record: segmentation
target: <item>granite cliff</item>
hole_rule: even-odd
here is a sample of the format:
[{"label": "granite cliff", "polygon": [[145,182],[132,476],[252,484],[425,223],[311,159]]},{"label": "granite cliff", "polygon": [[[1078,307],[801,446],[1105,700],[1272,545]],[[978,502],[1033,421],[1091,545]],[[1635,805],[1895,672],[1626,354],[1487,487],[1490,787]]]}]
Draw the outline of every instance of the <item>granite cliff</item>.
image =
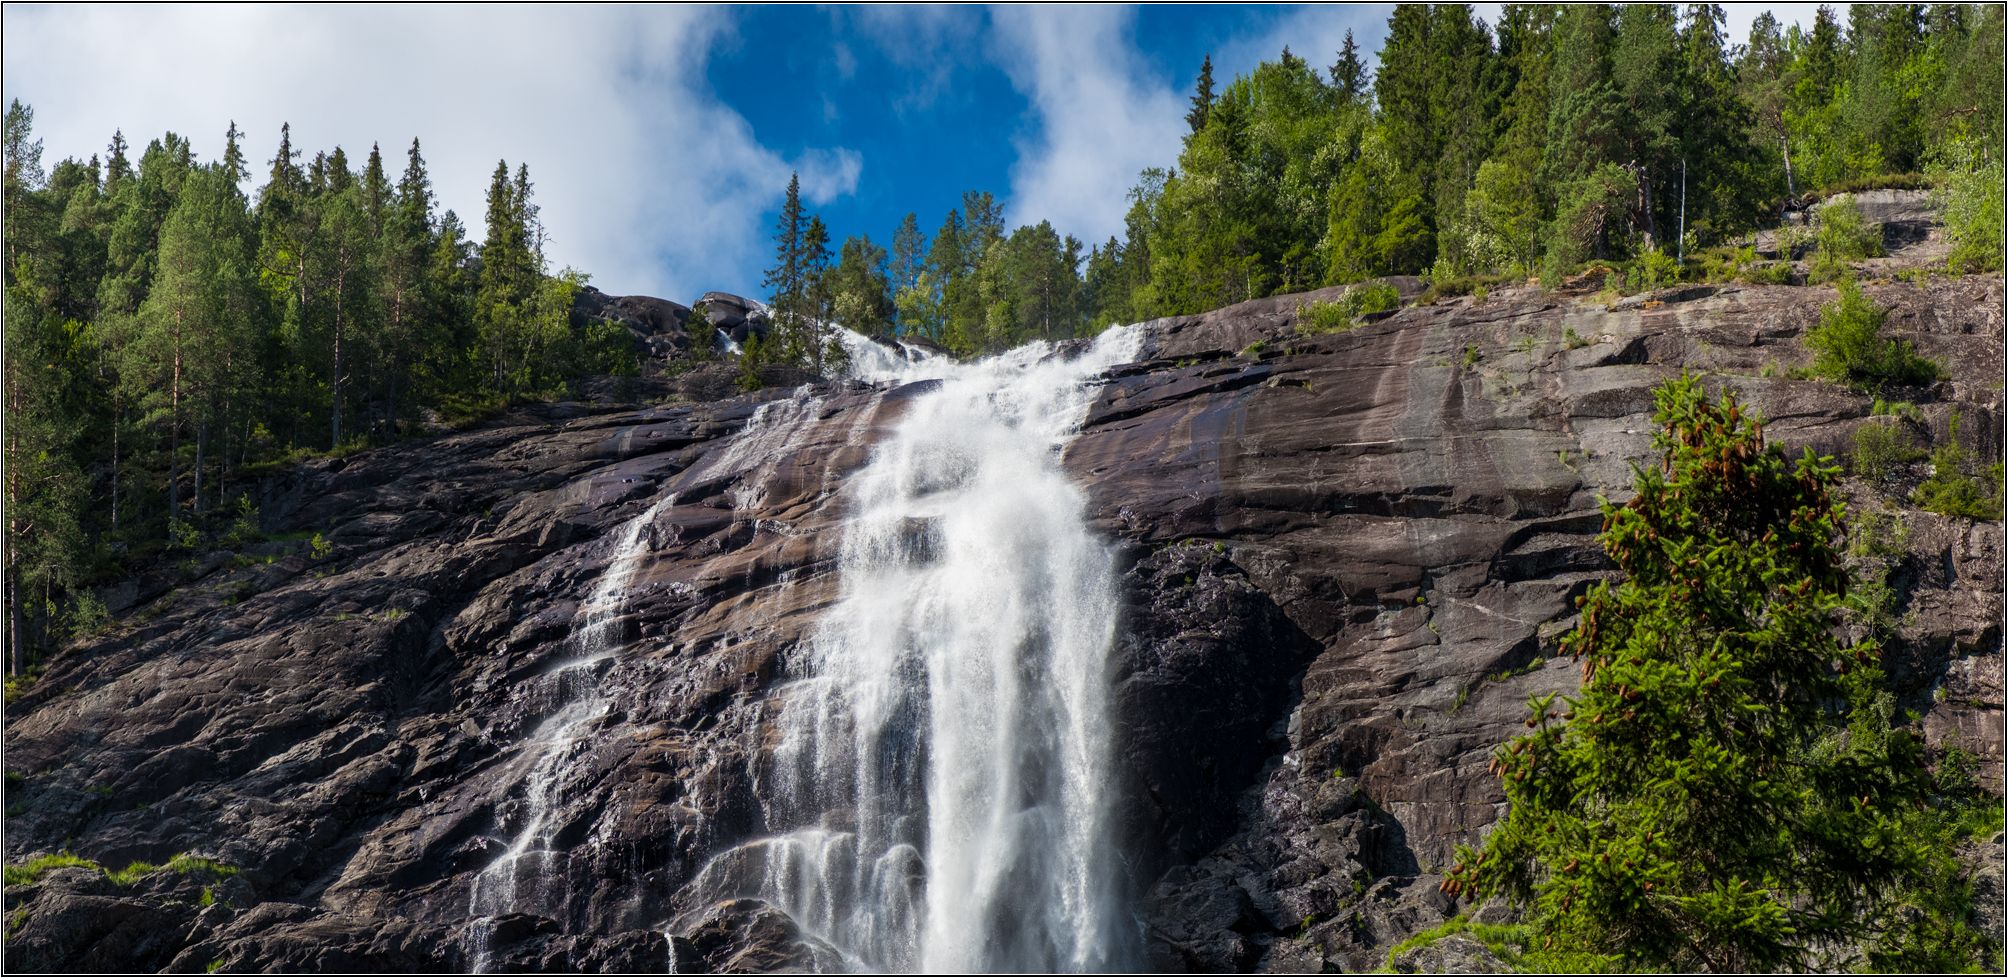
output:
[{"label": "granite cliff", "polygon": [[[115,628],[63,651],[7,709],[7,862],[68,850],[105,868],[58,865],[7,889],[9,963],[33,970],[442,970],[482,963],[500,970],[759,970],[829,965],[829,951],[773,906],[691,885],[715,854],[766,831],[779,688],[799,670],[798,647],[836,596],[846,483],[927,386],[825,380],[729,397],[688,377],[650,389],[684,393],[656,407],[568,404],[522,409],[468,430],[315,464],[265,482],[257,501],[268,542],[167,565],[113,595]],[[1397,282],[1410,304],[1355,330],[1320,335],[1299,328],[1299,309],[1327,295],[1280,296],[1141,326],[1141,353],[1107,372],[1062,460],[1117,559],[1122,591],[1114,695],[1125,871],[1149,968],[1306,971],[1379,967],[1393,943],[1456,912],[1436,887],[1453,846],[1477,838],[1503,802],[1487,753],[1518,729],[1529,694],[1573,686],[1576,667],[1553,657],[1579,592],[1610,571],[1596,543],[1599,495],[1621,499],[1649,448],[1651,388],[1685,369],[1742,393],[1780,446],[1846,454],[1874,399],[1793,373],[1811,360],[1800,339],[1834,292],[1818,286],[1690,285],[1622,299],[1529,286],[1422,304],[1416,282]],[[1850,479],[1851,509],[1903,528],[1885,554],[1860,558],[1892,583],[1899,634],[1892,674],[1933,742],[1969,749],[2000,788],[2002,524],[1933,515],[1906,502],[1926,467],[1916,462],[1874,482]],[[1947,369],[1903,423],[1921,444],[1957,437],[1984,461],[1999,461],[2003,292],[1998,277],[1868,285],[1895,330]],[[520,911],[475,926],[472,890],[533,806],[552,852]],[[547,790],[528,796],[538,737],[583,684],[604,702]],[[573,632],[587,613],[619,637],[620,653],[576,665]],[[609,565],[622,560],[623,600],[589,609]],[[218,861],[136,872],[186,852]]]}]

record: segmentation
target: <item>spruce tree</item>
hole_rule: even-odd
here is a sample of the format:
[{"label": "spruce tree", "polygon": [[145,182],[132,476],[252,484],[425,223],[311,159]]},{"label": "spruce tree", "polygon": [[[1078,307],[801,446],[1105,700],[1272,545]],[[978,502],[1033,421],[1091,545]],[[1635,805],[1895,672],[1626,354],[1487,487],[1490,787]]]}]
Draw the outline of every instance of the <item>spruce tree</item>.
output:
[{"label": "spruce tree", "polygon": [[925,241],[917,225],[917,215],[909,211],[902,220],[893,237],[888,272],[892,288],[896,291],[914,287],[925,266]]},{"label": "spruce tree", "polygon": [[1581,952],[1597,968],[1702,971],[1962,969],[1991,963],[1999,944],[1971,920],[1971,891],[1949,856],[1954,808],[1976,802],[1971,783],[1935,781],[1921,739],[1896,717],[1875,640],[1842,641],[1839,627],[1864,611],[1842,559],[1843,511],[1834,494],[1840,469],[1808,452],[1795,462],[1764,441],[1762,426],[1731,394],[1712,402],[1694,377],[1681,377],[1655,392],[1658,465],[1635,470],[1636,495],[1624,504],[1605,502],[1601,542],[1623,576],[1580,597],[1581,619],[1562,647],[1583,665],[1579,694],[1534,696],[1526,734],[1494,754],[1509,806],[1481,849],[1464,847],[1443,886],[1452,895],[1503,896],[1524,908],[1537,950]]},{"label": "spruce tree", "polygon": [[1190,108],[1186,117],[1190,131],[1196,133],[1205,127],[1215,97],[1213,78],[1213,72],[1209,53],[1203,59],[1202,66],[1197,78],[1195,94],[1190,98]]},{"label": "spruce tree", "polygon": [[242,132],[232,119],[226,134],[226,147],[222,162],[226,174],[233,183],[239,183],[249,176],[249,168],[241,147]]},{"label": "spruce tree", "polygon": [[1366,94],[1368,80],[1364,63],[1360,58],[1353,31],[1348,29],[1336,61],[1329,67],[1328,72],[1333,87],[1337,95],[1347,103],[1356,102]]},{"label": "spruce tree", "polygon": [[782,208],[777,218],[775,236],[775,263],[765,274],[762,285],[770,290],[770,305],[774,313],[774,325],[783,338],[784,356],[794,356],[802,351],[795,339],[801,328],[800,320],[804,314],[804,236],[807,221],[800,197],[799,175],[791,173]]}]

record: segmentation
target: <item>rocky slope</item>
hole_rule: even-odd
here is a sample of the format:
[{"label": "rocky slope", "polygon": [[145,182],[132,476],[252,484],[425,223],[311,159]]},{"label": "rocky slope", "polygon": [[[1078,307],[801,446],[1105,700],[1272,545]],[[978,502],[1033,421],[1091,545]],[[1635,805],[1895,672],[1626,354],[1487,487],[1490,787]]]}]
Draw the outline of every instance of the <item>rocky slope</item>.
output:
[{"label": "rocky slope", "polygon": [[[264,486],[259,511],[274,540],[238,554],[194,555],[122,593],[116,631],[63,652],[6,713],[8,864],[65,849],[111,869],[192,852],[235,868],[228,874],[186,865],[116,878],[91,867],[53,868],[7,891],[9,963],[30,970],[463,970],[478,943],[497,970],[772,970],[828,963],[827,952],[770,907],[691,885],[711,854],[761,833],[775,702],[798,640],[833,597],[844,483],[917,389],[827,383],[634,410],[565,406],[518,412],[476,429],[312,466]],[[1831,289],[1711,285],[1602,304],[1592,296],[1520,288],[1407,308],[1348,334],[1299,335],[1295,295],[1147,325],[1143,360],[1114,370],[1065,458],[1126,567],[1119,687],[1129,853],[1153,968],[1296,970],[1378,967],[1395,941],[1452,913],[1435,886],[1448,853],[1496,819],[1502,799],[1485,757],[1518,728],[1528,694],[1573,685],[1576,668],[1551,658],[1576,594],[1608,570],[1595,543],[1600,493],[1620,497],[1648,448],[1651,387],[1686,368],[1736,389],[1769,420],[1772,441],[1842,454],[1872,399],[1790,374],[1810,359],[1799,341]],[[1922,466],[1880,485],[1851,484],[1857,510],[1891,510],[1907,531],[1889,564],[1903,639],[1895,675],[1933,740],[1973,750],[1998,789],[2001,757],[2001,524],[1939,517],[1902,505]],[[1949,379],[1915,395],[1920,441],[1958,436],[1986,460],[1999,460],[2002,330],[1999,279],[1969,278],[1867,288]],[[524,810],[537,730],[585,681],[607,703],[548,793],[557,859],[519,913],[473,933],[470,890]],[[555,670],[579,652],[572,630],[624,524],[668,496],[640,532],[645,545],[615,623],[626,649],[584,670]],[[629,302],[638,321],[663,310]]]}]

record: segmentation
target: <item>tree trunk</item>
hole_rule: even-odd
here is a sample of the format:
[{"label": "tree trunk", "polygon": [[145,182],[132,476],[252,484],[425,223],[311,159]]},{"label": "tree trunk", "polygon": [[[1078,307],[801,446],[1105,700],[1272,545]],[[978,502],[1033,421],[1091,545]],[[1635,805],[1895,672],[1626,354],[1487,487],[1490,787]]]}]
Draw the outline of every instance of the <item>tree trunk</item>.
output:
[{"label": "tree trunk", "polygon": [[1796,197],[1793,169],[1789,149],[1789,139],[1781,133],[1781,146],[1788,190],[1787,204],[1788,208],[1792,199]]},{"label": "tree trunk", "polygon": [[115,405],[110,480],[111,497],[110,503],[111,532],[115,534],[120,530],[120,493],[119,480],[121,464],[121,438],[124,416],[122,396],[114,394]]},{"label": "tree trunk", "polygon": [[18,598],[19,562],[10,562],[7,573],[6,590],[6,601],[8,609],[9,647],[9,664],[10,674],[17,676],[21,674],[24,668],[24,657],[22,649],[22,624]]},{"label": "tree trunk", "polygon": [[170,507],[169,517],[171,521],[179,517],[178,449],[179,441],[182,358],[180,339],[181,313],[177,310],[175,340],[172,364],[170,426],[170,453],[168,469],[168,492]]},{"label": "tree trunk", "polygon": [[192,471],[193,476],[192,497],[192,518],[203,513],[203,482],[208,434],[208,425],[205,420],[197,426],[195,456]]},{"label": "tree trunk", "polygon": [[342,437],[343,383],[344,378],[343,347],[343,305],[345,270],[338,274],[335,282],[336,292],[336,307],[333,356],[332,404],[332,437],[331,450],[339,449]]}]

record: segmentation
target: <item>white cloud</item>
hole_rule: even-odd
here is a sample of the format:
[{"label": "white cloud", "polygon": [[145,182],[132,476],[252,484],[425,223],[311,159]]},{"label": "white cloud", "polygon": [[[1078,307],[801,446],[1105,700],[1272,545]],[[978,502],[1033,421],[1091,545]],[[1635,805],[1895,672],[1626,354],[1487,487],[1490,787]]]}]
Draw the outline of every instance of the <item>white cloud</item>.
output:
[{"label": "white cloud", "polygon": [[[1303,5],[1289,8],[1265,30],[1257,34],[1230,39],[1214,52],[1216,88],[1222,87],[1235,76],[1252,71],[1260,62],[1277,60],[1285,45],[1325,78],[1327,67],[1336,61],[1347,31],[1351,30],[1361,58],[1372,72],[1373,58],[1382,44],[1390,11],[1386,5]],[[1198,65],[1193,65],[1187,74],[1196,77]]]},{"label": "white cloud", "polygon": [[856,152],[846,148],[834,149],[811,149],[800,155],[794,166],[802,177],[801,193],[812,204],[821,206],[839,197],[855,193],[862,168],[862,157]]},{"label": "white cloud", "polygon": [[892,63],[907,72],[896,89],[886,93],[896,113],[903,117],[933,108],[944,99],[955,95],[954,75],[977,59],[984,22],[980,8],[919,4],[888,4],[833,8],[832,29],[854,29],[859,37],[874,44]]},{"label": "white cloud", "polygon": [[[34,106],[47,161],[101,152],[116,127],[141,146],[167,129],[189,136],[202,159],[220,156],[223,131],[233,118],[243,127],[260,182],[283,120],[293,124],[294,145],[309,153],[341,144],[358,166],[376,140],[395,174],[413,135],[421,138],[438,196],[479,234],[488,178],[498,157],[529,164],[556,263],[579,266],[609,293],[647,293],[685,300],[708,288],[748,289],[765,247],[761,215],[784,190],[791,164],[760,144],[743,116],[718,102],[703,79],[707,50],[731,33],[723,13],[686,7],[22,7],[9,5],[5,15],[5,80],[8,94]],[[862,161],[854,150],[825,148],[796,159],[813,200],[824,201],[854,191]]]},{"label": "white cloud", "polygon": [[1176,159],[1184,129],[1185,97],[1149,70],[1131,38],[1134,12],[1124,7],[1002,7],[992,11],[994,53],[1016,88],[1030,100],[1038,127],[1019,136],[1006,217],[1013,226],[1049,218],[1062,231],[1096,243],[1120,232],[1127,203],[1124,194],[1144,167],[1169,165]]}]

